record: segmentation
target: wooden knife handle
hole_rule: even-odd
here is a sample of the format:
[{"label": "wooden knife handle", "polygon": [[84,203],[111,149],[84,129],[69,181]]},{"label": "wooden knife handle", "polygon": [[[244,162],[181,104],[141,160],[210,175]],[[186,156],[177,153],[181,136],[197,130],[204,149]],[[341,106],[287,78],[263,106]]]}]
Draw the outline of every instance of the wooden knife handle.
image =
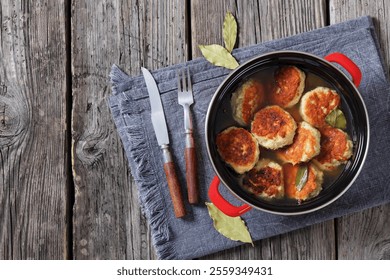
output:
[{"label": "wooden knife handle", "polygon": [[197,167],[196,152],[195,147],[185,148],[186,173],[186,178],[188,195],[188,199],[190,204],[197,204],[199,201],[199,195],[197,183]]},{"label": "wooden knife handle", "polygon": [[182,196],[180,185],[175,171],[175,167],[173,161],[169,161],[171,162],[165,162],[164,165],[164,169],[166,176],[169,189],[171,198],[173,205],[175,215],[177,218],[181,218],[185,216],[186,212]]}]

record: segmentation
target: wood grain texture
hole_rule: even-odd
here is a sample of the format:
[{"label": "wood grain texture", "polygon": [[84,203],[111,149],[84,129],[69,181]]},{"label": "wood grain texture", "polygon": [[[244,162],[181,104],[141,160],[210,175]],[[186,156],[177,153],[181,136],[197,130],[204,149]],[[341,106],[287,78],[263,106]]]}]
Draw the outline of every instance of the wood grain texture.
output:
[{"label": "wood grain texture", "polygon": [[[333,222],[327,222],[318,224],[282,235],[255,242],[253,246],[249,244],[220,252],[214,254],[201,259],[211,259],[222,260],[226,259],[233,260],[237,259],[246,260],[286,260],[290,259],[299,260],[309,260],[334,259],[336,258],[335,241],[335,235],[333,231]],[[321,241],[315,239],[326,239]]]},{"label": "wood grain texture", "polygon": [[[370,209],[351,215],[337,219],[337,227],[338,259],[390,259],[390,215],[390,204]],[[361,1],[345,0],[341,1],[337,0],[330,0],[330,19],[332,24],[365,15],[373,17],[375,26],[386,63],[387,71],[389,71],[390,61],[390,23],[388,19],[390,12],[390,3],[387,1],[376,1],[370,0]]]},{"label": "wood grain texture", "polygon": [[375,27],[385,59],[387,67],[387,71],[389,71],[390,63],[390,52],[389,48],[390,44],[390,23],[389,19],[390,13],[390,4],[388,1],[372,0],[361,0],[357,1],[349,0],[329,0],[330,20],[331,24],[340,22],[362,16],[371,16],[374,21]]},{"label": "wood grain texture", "polygon": [[193,148],[185,148],[186,173],[186,180],[187,186],[188,200],[190,204],[198,204],[199,202],[199,192],[197,174],[198,176],[197,170],[197,166],[196,151],[195,147],[191,147]]},{"label": "wood grain texture", "polygon": [[140,210],[137,189],[127,168],[128,164],[123,152],[123,148],[111,118],[106,99],[111,93],[108,77],[111,65],[115,63],[131,75],[139,75],[141,65],[151,70],[187,60],[187,47],[185,39],[187,33],[185,20],[186,7],[181,0],[160,1],[114,0],[101,0],[97,1],[73,1],[72,6],[72,66],[73,88],[72,136],[73,146],[73,170],[75,181],[74,232],[74,259],[156,259],[146,221]]},{"label": "wood grain texture", "polygon": [[[192,44],[192,51],[193,57],[201,56],[198,46],[200,44],[223,44],[222,32],[223,20],[227,11],[231,11],[236,18],[238,25],[238,41],[235,47],[242,47],[288,36],[322,27],[326,25],[326,0],[316,1],[312,0],[294,1],[291,0],[287,1],[258,0],[238,1],[229,0],[225,1],[217,1],[197,0],[191,2],[191,22]],[[212,20],[213,24],[203,24]]]},{"label": "wood grain texture", "polygon": [[175,166],[174,162],[170,161],[172,162],[168,162],[164,163],[164,171],[166,176],[167,182],[169,189],[172,205],[176,218],[181,218],[185,216],[186,212],[180,184],[176,173]]},{"label": "wood grain texture", "polygon": [[0,259],[61,259],[69,257],[67,239],[68,235],[67,196],[67,153],[68,143],[66,137],[66,66],[65,5],[64,1],[15,1],[1,0],[0,5],[0,20],[1,24],[0,35]]},{"label": "wood grain texture", "polygon": [[[237,47],[241,47],[270,40],[288,36],[326,26],[326,2],[310,0],[300,1],[215,1],[200,0],[191,2],[191,18],[192,50],[193,56],[201,56],[197,46],[201,44],[209,44],[214,43],[223,44],[222,33],[223,18],[227,11],[231,11],[235,16],[238,23],[238,42]],[[262,241],[256,242],[255,247],[245,246],[222,252],[203,258],[222,259],[335,259],[335,233],[333,220],[324,223]],[[213,18],[214,25],[203,24]]]},{"label": "wood grain texture", "polygon": [[[106,99],[111,94],[108,76],[111,66],[114,62],[131,75],[139,75],[141,65],[152,70],[200,56],[198,44],[222,43],[222,24],[226,11],[231,11],[237,17],[239,32],[236,48],[287,36],[324,26],[327,22],[334,23],[364,15],[373,15],[388,70],[390,64],[389,3],[385,1],[363,0],[313,0],[291,1],[251,0],[245,1],[225,0],[170,0],[166,1],[146,0],[51,1],[1,0],[0,6],[0,259],[65,259],[72,256],[76,259],[156,259],[146,220],[140,210],[137,189],[129,171],[123,148],[111,119]],[[256,242],[255,247],[245,245],[204,257],[206,259],[390,259],[390,205],[385,205],[338,219],[320,224]],[[72,178],[76,187],[73,214],[69,209]],[[69,227],[73,226],[73,252],[69,252]],[[70,107],[72,107],[72,134],[69,140]],[[72,175],[69,169],[69,150],[72,150]],[[72,45],[68,47],[70,36]],[[72,100],[68,97],[72,90]]]}]

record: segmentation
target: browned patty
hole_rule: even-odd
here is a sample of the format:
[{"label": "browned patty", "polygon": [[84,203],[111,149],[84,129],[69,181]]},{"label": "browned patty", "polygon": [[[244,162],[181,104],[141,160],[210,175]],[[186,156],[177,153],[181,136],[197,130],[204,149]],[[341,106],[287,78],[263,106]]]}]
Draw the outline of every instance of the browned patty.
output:
[{"label": "browned patty", "polygon": [[249,192],[259,197],[267,199],[276,198],[280,198],[284,196],[284,190],[283,171],[281,166],[275,162],[268,159],[261,159],[256,165],[256,166],[247,173],[245,175],[243,179],[243,187]]},{"label": "browned patty", "polygon": [[297,130],[293,142],[290,146],[277,151],[278,156],[284,161],[294,164],[294,165],[301,162],[306,162],[319,154],[320,150],[320,132],[309,124],[305,122],[299,122]]},{"label": "browned patty", "polygon": [[284,66],[276,71],[275,76],[275,85],[273,89],[272,94],[270,98],[272,104],[278,105],[284,108],[288,108],[293,106],[298,103],[301,96],[304,88],[305,78],[305,74],[301,70],[294,66]]},{"label": "browned patty", "polygon": [[325,120],[326,116],[333,110],[339,106],[340,102],[340,98],[336,91],[325,87],[318,87],[304,94],[300,106],[300,113],[302,117],[305,121],[318,128],[326,126],[327,124]]},{"label": "browned patty", "polygon": [[274,105],[275,106],[269,106],[262,109],[255,114],[254,119],[251,125],[251,131],[258,141],[260,145],[266,148],[271,149],[277,149],[292,143],[295,133],[297,126],[295,121],[289,113],[278,106]]},{"label": "browned patty", "polygon": [[353,145],[347,134],[341,130],[337,128],[327,126],[320,129],[321,135],[321,149],[320,154],[313,160],[321,169],[326,170],[332,170],[336,167],[340,165],[345,163],[352,155],[352,149]]},{"label": "browned patty", "polygon": [[242,128],[234,127],[230,127],[217,135],[216,142],[217,148],[220,155],[223,160],[234,169],[237,173],[241,174],[252,169],[258,160],[260,152],[257,141],[250,132]]},{"label": "browned patty", "polygon": [[265,93],[264,86],[258,80],[250,79],[244,83],[233,93],[231,103],[233,114],[234,119],[240,124],[245,126],[250,124],[252,120],[254,114],[263,104],[265,100]]}]

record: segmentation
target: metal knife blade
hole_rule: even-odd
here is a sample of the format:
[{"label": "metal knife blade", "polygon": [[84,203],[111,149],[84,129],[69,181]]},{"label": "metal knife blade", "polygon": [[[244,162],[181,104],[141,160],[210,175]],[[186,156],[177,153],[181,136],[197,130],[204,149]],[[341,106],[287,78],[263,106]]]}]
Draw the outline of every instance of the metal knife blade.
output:
[{"label": "metal knife blade", "polygon": [[145,68],[141,67],[142,72],[145,80],[149,95],[151,107],[151,117],[153,126],[156,136],[159,145],[169,145],[169,140],[168,133],[165,116],[161,101],[160,94],[155,81],[153,77],[149,71]]},{"label": "metal knife blade", "polygon": [[172,202],[175,215],[177,218],[181,218],[185,216],[186,212],[179,182],[175,169],[173,158],[169,149],[169,143],[168,130],[159,92],[155,81],[150,72],[146,69],[141,67],[149,95],[151,107],[151,116],[152,122],[158,143],[162,149],[164,165],[164,169]]}]

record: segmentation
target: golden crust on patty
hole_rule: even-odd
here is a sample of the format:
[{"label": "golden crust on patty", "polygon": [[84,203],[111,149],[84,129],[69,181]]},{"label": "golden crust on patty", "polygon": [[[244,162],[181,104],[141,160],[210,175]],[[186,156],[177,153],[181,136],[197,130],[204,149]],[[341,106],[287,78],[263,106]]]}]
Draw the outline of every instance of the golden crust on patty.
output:
[{"label": "golden crust on patty", "polygon": [[296,182],[296,178],[299,166],[299,165],[284,164],[283,167],[284,180],[285,188],[285,193],[287,197],[303,201],[314,197],[318,195],[322,189],[323,177],[323,172],[315,167],[312,163],[308,165],[308,178],[305,184],[300,191],[297,189]]},{"label": "golden crust on patty", "polygon": [[309,124],[305,122],[299,122],[293,142],[290,146],[277,151],[278,156],[284,161],[290,163],[294,165],[301,162],[306,162],[319,154],[320,150],[320,132]]},{"label": "golden crust on patty", "polygon": [[289,108],[293,106],[298,103],[302,95],[304,89],[305,83],[305,73],[296,67],[294,66],[283,66],[276,71],[275,75],[275,85],[273,89],[272,94],[270,98],[271,103],[277,105],[281,106],[283,108]]},{"label": "golden crust on patty", "polygon": [[353,144],[348,135],[340,129],[327,126],[319,130],[321,133],[321,149],[320,154],[312,161],[321,169],[330,171],[334,169],[338,166],[347,162],[352,155]]},{"label": "golden crust on patty", "polygon": [[260,145],[268,149],[277,149],[283,147],[292,143],[295,133],[297,126],[295,121],[289,113],[278,106],[274,105],[275,106],[269,106],[262,109],[256,113],[252,122],[251,127],[251,132],[256,138]]},{"label": "golden crust on patty", "polygon": [[253,79],[250,79],[241,85],[233,94],[231,100],[231,105],[234,119],[241,125],[245,126],[249,125],[252,119],[254,114],[263,104],[265,100],[265,93],[264,86],[260,82]]},{"label": "golden crust on patty", "polygon": [[226,129],[217,135],[216,142],[217,148],[220,155],[222,159],[238,173],[242,174],[252,169],[258,160],[260,153],[257,141],[250,132],[242,128],[235,127],[231,127]]},{"label": "golden crust on patty", "polygon": [[330,89],[325,87],[317,87],[303,95],[300,106],[300,114],[305,121],[309,123],[315,127],[320,128],[327,125],[325,119],[328,114],[333,110],[339,106],[340,102],[340,97],[335,90]]},{"label": "golden crust on patty", "polygon": [[283,171],[281,166],[277,163],[268,159],[260,159],[257,163],[253,169],[246,173],[243,179],[243,188],[249,192],[257,196],[265,199],[280,198],[284,197],[284,188]]}]

